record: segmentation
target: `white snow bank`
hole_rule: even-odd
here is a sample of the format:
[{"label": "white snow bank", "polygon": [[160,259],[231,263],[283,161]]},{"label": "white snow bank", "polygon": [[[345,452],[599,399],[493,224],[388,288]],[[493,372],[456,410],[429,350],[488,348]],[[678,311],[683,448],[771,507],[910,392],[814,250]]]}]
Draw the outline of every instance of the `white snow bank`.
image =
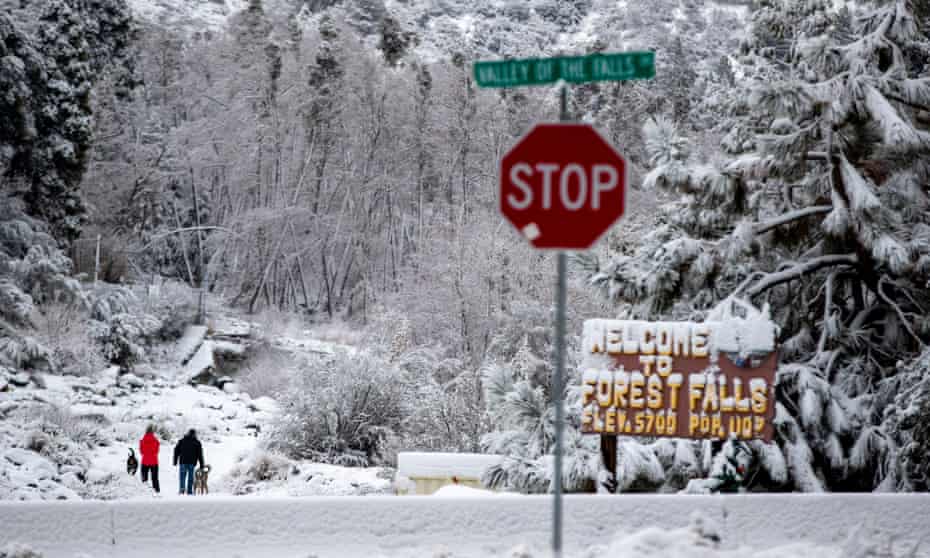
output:
[{"label": "white snow bank", "polygon": [[501,497],[520,497],[520,494],[503,492],[497,492],[470,487],[462,485],[451,484],[442,487],[432,494],[433,497],[468,498]]},{"label": "white snow bank", "polygon": [[187,363],[204,342],[208,330],[206,326],[201,326],[191,325],[186,328],[182,337],[177,343],[177,351],[176,355],[179,363],[183,365]]},{"label": "white snow bank", "polygon": [[[0,503],[0,547],[16,542],[28,544],[48,558],[72,558],[81,552],[96,557],[144,558],[165,556],[206,558],[303,557],[434,556],[441,545],[453,556],[510,556],[515,546],[522,545],[531,557],[548,556],[552,498],[547,496],[450,498],[384,497],[245,498],[217,497],[105,502],[52,502]],[[892,536],[896,549],[908,549],[930,529],[930,495],[857,494],[853,495],[617,496],[565,496],[564,503],[566,556],[642,558],[734,558],[741,555],[756,558],[839,558],[851,555],[840,550],[841,541],[864,525]],[[691,524],[695,512],[705,521],[719,525],[723,540],[719,547],[682,529]],[[915,556],[929,556],[928,548],[920,548]],[[736,547],[752,548],[737,554]],[[618,532],[633,534],[614,538]]]},{"label": "white snow bank", "polygon": [[411,478],[450,478],[454,476],[463,479],[479,480],[486,469],[500,462],[501,456],[497,455],[458,453],[399,452],[397,460],[397,471],[400,476]]},{"label": "white snow bank", "polygon": [[199,376],[209,369],[215,368],[213,349],[213,342],[209,341],[204,341],[200,346],[196,353],[190,359],[184,367],[180,375],[179,379],[184,382],[188,382]]}]

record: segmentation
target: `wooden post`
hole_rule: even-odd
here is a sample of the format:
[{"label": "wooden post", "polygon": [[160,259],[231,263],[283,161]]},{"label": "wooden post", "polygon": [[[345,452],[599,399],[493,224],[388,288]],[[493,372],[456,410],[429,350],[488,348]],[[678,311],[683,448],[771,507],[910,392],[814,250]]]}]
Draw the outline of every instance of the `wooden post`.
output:
[{"label": "wooden post", "polygon": [[618,489],[617,466],[617,446],[617,436],[613,435],[601,435],[600,440],[601,456],[605,467],[611,474],[607,482],[607,488],[612,493],[617,493]]},{"label": "wooden post", "polygon": [[97,236],[95,256],[94,281],[94,287],[96,287],[98,281],[100,265],[100,258],[101,238],[101,234],[98,234]]}]

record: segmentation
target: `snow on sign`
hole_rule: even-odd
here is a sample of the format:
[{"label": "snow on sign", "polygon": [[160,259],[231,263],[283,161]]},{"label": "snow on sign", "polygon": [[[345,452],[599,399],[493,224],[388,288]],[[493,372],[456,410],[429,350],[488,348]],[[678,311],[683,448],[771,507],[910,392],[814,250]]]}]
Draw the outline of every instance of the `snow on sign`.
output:
[{"label": "snow on sign", "polygon": [[774,385],[777,356],[774,345],[776,327],[764,314],[743,318],[729,316],[724,321],[689,322],[654,322],[596,319],[584,323],[582,391],[583,402],[582,431],[590,434],[705,439],[773,439]]},{"label": "snow on sign", "polygon": [[501,161],[500,180],[500,211],[536,248],[580,250],[587,249],[624,213],[627,165],[624,159],[588,124],[538,124],[510,150]]}]

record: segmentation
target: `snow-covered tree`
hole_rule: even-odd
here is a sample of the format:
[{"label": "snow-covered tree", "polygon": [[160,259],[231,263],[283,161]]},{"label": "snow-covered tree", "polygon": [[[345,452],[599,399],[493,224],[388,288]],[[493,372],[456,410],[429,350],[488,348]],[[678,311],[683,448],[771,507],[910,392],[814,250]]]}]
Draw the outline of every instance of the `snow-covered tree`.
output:
[{"label": "snow-covered tree", "polygon": [[[755,15],[755,33],[746,48],[760,64],[783,65],[778,79],[750,83],[749,112],[737,120],[723,147],[736,157],[720,166],[699,166],[682,158],[681,141],[667,125],[652,124],[645,131],[655,164],[644,186],[672,190],[681,198],[665,207],[658,227],[632,255],[619,256],[593,274],[591,282],[619,304],[622,311],[643,318],[699,318],[717,302],[733,295],[770,304],[782,332],[778,377],[777,442],[794,487],[801,490],[903,488],[912,486],[898,459],[900,447],[883,422],[906,378],[896,364],[913,358],[930,339],[925,285],[930,278],[928,191],[930,135],[920,115],[930,109],[930,85],[925,64],[928,41],[927,21],[916,14],[917,1],[870,2],[855,18],[825,2],[768,2]],[[779,470],[772,464],[769,479],[778,486]]]}]

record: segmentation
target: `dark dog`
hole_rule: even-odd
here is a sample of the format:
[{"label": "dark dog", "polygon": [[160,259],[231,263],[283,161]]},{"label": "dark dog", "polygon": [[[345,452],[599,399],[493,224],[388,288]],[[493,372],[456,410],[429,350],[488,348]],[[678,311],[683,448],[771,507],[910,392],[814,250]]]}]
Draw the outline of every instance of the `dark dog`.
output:
[{"label": "dark dog", "polygon": [[127,471],[130,476],[134,476],[138,469],[139,464],[135,456],[134,450],[130,448],[129,451],[129,456],[126,463],[127,467]]},{"label": "dark dog", "polygon": [[211,469],[210,465],[204,465],[203,467],[199,468],[195,471],[194,490],[195,494],[200,494],[204,495],[208,494],[208,476]]}]

